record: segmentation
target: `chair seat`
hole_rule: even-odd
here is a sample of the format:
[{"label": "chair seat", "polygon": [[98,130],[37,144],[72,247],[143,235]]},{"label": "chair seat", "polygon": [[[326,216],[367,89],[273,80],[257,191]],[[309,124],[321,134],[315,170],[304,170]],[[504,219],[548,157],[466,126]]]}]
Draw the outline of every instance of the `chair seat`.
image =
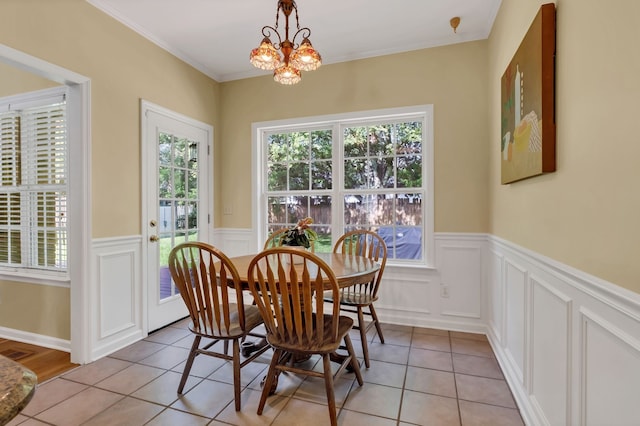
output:
[{"label": "chair seat", "polygon": [[336,351],[340,346],[342,340],[346,334],[350,331],[353,326],[353,320],[349,317],[343,316],[339,316],[338,325],[338,339],[334,340],[331,334],[331,325],[332,315],[324,315],[324,326],[321,337],[317,333],[307,341],[300,342],[297,338],[293,337],[270,334],[267,335],[267,340],[270,345],[288,352],[305,353],[307,352],[316,354],[331,353]]},{"label": "chair seat", "polygon": [[[359,306],[367,306],[378,300],[378,296],[374,297],[370,294],[366,293],[342,292],[340,298],[339,303],[344,305]],[[333,300],[332,296],[325,293],[323,300],[327,302],[332,302]]]},{"label": "chair seat", "polygon": [[[205,337],[211,337],[225,339],[235,339],[241,337],[245,334],[240,326],[238,316],[238,305],[235,303],[229,303],[230,317],[229,329],[211,329],[210,325],[206,324],[200,319],[199,327],[195,327],[193,323],[189,324],[189,329],[195,334]],[[248,332],[263,323],[260,313],[257,307],[253,305],[244,305],[245,321],[245,330]]]}]

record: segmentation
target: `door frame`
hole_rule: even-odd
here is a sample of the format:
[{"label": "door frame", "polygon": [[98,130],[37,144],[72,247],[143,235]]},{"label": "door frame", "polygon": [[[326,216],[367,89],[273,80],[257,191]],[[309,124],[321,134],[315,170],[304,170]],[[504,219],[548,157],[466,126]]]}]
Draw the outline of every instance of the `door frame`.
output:
[{"label": "door frame", "polygon": [[206,178],[209,194],[206,208],[209,218],[206,229],[202,229],[200,239],[205,242],[210,242],[213,234],[214,213],[213,206],[213,182],[214,161],[213,148],[213,135],[214,129],[212,125],[194,119],[145,100],[141,98],[140,109],[141,147],[141,233],[142,240],[141,249],[142,305],[142,331],[145,336],[149,334],[148,307],[149,286],[148,279],[148,243],[150,234],[147,222],[149,215],[147,199],[149,195],[149,163],[148,159],[149,151],[147,140],[147,116],[148,112],[153,112],[204,130],[207,134],[208,165]]}]

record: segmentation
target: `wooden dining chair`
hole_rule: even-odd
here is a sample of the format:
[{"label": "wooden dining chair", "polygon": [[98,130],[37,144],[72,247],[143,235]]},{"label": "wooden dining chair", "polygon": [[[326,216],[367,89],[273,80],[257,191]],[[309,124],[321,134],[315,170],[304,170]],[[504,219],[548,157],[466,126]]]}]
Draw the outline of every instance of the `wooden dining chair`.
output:
[{"label": "wooden dining chair", "polygon": [[[366,368],[370,367],[367,339],[366,335],[369,329],[374,326],[381,342],[384,343],[384,339],[379,321],[373,304],[378,298],[378,293],[387,258],[387,248],[386,244],[380,235],[373,231],[363,229],[350,231],[342,235],[336,242],[333,249],[334,253],[342,253],[363,256],[380,263],[380,268],[372,281],[348,287],[341,289],[338,300],[342,311],[357,314],[358,322],[354,328],[359,330],[361,339],[363,355]],[[332,294],[324,293],[325,302],[332,302],[336,300]],[[365,314],[373,320],[367,324],[364,319]]]},{"label": "wooden dining chair", "polygon": [[[264,322],[267,334],[267,341],[275,349],[263,387],[257,413],[261,415],[267,398],[273,390],[279,374],[284,371],[324,378],[331,425],[337,425],[337,416],[334,387],[334,379],[349,366],[355,373],[359,385],[364,384],[349,333],[354,321],[346,316],[339,316],[339,304],[325,304],[321,298],[316,298],[314,294],[322,294],[326,289],[334,296],[335,300],[339,300],[339,286],[335,275],[326,263],[311,252],[297,250],[284,246],[266,250],[255,256],[250,263],[248,269],[248,283]],[[323,370],[306,369],[302,364],[295,364],[296,357],[304,358],[314,354],[321,355]],[[331,370],[330,357],[343,343],[349,353],[344,357],[335,373]]]},{"label": "wooden dining chair", "polygon": [[[231,361],[233,370],[235,409],[239,411],[241,406],[240,391],[240,369],[268,350],[268,345],[243,359],[240,355],[240,341],[247,336],[265,337],[251,331],[263,323],[258,307],[244,304],[242,284],[235,266],[223,252],[209,244],[198,242],[187,242],[178,245],[171,250],[169,257],[169,267],[171,275],[182,298],[188,309],[191,320],[189,329],[195,336],[177,391],[181,394],[196,356],[206,355]],[[213,350],[212,346],[221,340],[224,346],[222,350]],[[202,337],[212,340],[200,348]],[[228,354],[228,343],[232,342],[232,355]]]},{"label": "wooden dining chair", "polygon": [[265,242],[263,249],[265,250],[274,247],[278,247],[282,245],[281,239],[288,230],[286,227],[281,229],[275,230],[270,234]]}]

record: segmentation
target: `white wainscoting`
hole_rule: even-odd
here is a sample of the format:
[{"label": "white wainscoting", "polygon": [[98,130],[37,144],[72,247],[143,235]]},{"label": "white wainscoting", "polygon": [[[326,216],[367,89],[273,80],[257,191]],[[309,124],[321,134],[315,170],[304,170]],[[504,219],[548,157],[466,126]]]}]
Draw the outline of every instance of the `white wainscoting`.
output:
[{"label": "white wainscoting", "polygon": [[93,240],[92,246],[90,300],[92,308],[90,333],[91,337],[91,346],[90,356],[92,361],[100,358],[139,340],[146,336],[144,328],[144,315],[146,309],[141,276],[141,236],[99,239]]},{"label": "white wainscoting", "polygon": [[488,336],[516,399],[524,419],[528,425],[578,425],[611,426],[640,424],[640,405],[637,398],[640,393],[640,295],[609,283],[493,236],[488,236],[487,270],[488,310]]},{"label": "white wainscoting", "polygon": [[[376,307],[381,321],[390,323],[455,330],[486,333],[502,368],[526,423],[530,425],[639,425],[640,414],[640,295],[577,270],[497,237],[481,234],[438,233],[435,237],[435,269],[387,266]],[[250,254],[258,249],[251,229],[226,229],[214,231],[214,244],[232,256]]]}]

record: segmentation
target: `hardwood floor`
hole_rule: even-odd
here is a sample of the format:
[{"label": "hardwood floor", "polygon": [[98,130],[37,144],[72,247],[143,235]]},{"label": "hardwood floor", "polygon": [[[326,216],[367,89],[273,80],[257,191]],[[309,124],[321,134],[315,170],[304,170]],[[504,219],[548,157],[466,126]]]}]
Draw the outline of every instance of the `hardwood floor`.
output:
[{"label": "hardwood floor", "polygon": [[56,350],[19,342],[4,339],[0,339],[0,354],[21,364],[33,371],[37,376],[39,384],[44,382],[66,371],[79,366],[70,362],[70,353]]}]

